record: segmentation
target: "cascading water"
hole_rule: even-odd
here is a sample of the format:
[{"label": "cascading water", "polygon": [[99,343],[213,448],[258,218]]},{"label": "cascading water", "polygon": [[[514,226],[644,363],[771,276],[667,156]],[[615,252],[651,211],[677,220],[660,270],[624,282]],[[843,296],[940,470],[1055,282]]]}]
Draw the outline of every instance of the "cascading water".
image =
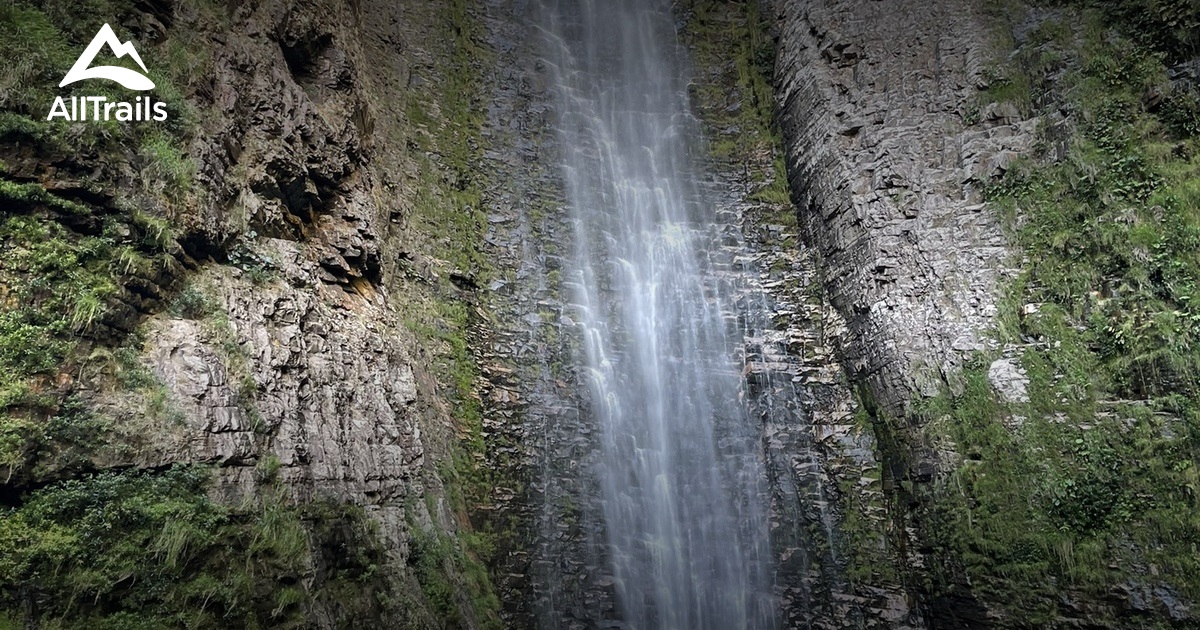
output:
[{"label": "cascading water", "polygon": [[574,232],[574,254],[565,271],[583,346],[579,361],[586,377],[590,413],[601,434],[596,472],[608,555],[623,623],[633,629],[720,630],[777,627],[759,436],[743,405],[741,363],[735,354],[742,341],[713,255],[714,208],[697,185],[702,173],[692,158],[700,130],[688,108],[686,73],[668,0],[543,0],[548,59],[556,85],[565,182]]}]

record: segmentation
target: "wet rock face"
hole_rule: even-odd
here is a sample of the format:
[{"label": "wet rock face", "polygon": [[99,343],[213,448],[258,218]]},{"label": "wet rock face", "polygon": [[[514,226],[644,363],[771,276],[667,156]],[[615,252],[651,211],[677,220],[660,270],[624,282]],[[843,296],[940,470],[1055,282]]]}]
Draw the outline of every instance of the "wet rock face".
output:
[{"label": "wet rock face", "polygon": [[[497,55],[486,98],[486,168],[496,182],[484,197],[489,220],[484,240],[489,257],[503,273],[481,293],[495,323],[489,344],[483,346],[484,432],[489,443],[488,466],[516,483],[498,485],[488,505],[489,522],[510,530],[498,545],[495,572],[510,627],[618,627],[614,580],[608,560],[595,475],[599,431],[587,410],[585,376],[575,367],[581,350],[563,267],[573,245],[562,188],[555,110],[540,41],[528,35],[537,3],[485,2],[488,38]],[[864,619],[903,618],[909,613],[900,588],[877,589],[864,598],[850,592],[838,574],[840,538],[828,529],[842,518],[838,486],[843,478],[873,477],[879,490],[871,436],[852,424],[854,404],[832,350],[843,333],[840,318],[811,283],[817,266],[811,249],[796,250],[796,229],[784,205],[752,200],[773,172],[770,151],[745,164],[719,160],[707,165],[702,185],[717,208],[712,255],[732,299],[728,318],[743,341],[736,351],[745,380],[744,397],[752,419],[761,426],[771,512],[772,544],[777,556],[777,588],[785,627],[806,627],[817,622],[851,627]],[[728,67],[696,67],[698,81],[737,73],[731,58],[720,58]]]},{"label": "wet rock face", "polygon": [[484,436],[488,443],[487,466],[502,478],[478,518],[500,533],[493,569],[507,627],[590,628],[616,619],[615,582],[605,556],[598,489],[591,471],[597,457],[598,430],[581,397],[587,385],[574,357],[579,350],[577,326],[567,306],[570,292],[564,281],[564,262],[571,255],[573,229],[567,220],[552,93],[548,85],[544,41],[535,34],[542,5],[533,1],[488,0],[482,3],[488,42],[497,57],[486,74],[486,119],[481,133],[487,143],[484,166],[492,181],[482,198],[488,213],[484,250],[501,275],[481,292],[481,302],[494,322],[488,334],[480,336]]},{"label": "wet rock face", "polygon": [[[966,355],[984,346],[983,333],[996,313],[997,283],[1006,273],[1005,260],[1009,253],[996,219],[981,200],[979,184],[1033,144],[1033,123],[1000,108],[973,114],[973,98],[985,84],[983,72],[989,60],[988,30],[977,3],[956,0],[872,2],[783,0],[777,3],[780,20],[777,97],[788,150],[789,175],[809,241],[819,250],[824,264],[824,280],[835,306],[846,318],[850,333],[843,347],[847,370],[867,382],[884,411],[901,416],[912,397],[936,395],[943,380],[952,382]],[[979,125],[966,124],[978,115]]]}]

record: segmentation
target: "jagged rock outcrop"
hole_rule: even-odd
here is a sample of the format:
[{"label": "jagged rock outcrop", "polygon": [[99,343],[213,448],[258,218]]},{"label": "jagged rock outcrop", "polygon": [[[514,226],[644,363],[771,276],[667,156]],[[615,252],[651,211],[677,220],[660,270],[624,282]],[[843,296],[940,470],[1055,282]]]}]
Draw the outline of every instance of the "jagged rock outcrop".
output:
[{"label": "jagged rock outcrop", "polygon": [[[201,323],[169,314],[153,319],[145,333],[147,364],[162,377],[194,431],[165,457],[175,461],[219,461],[227,478],[246,477],[257,460],[270,454],[280,458],[287,483],[305,481],[339,498],[360,501],[371,495],[393,503],[407,494],[395,487],[406,484],[420,466],[422,450],[413,403],[416,397],[410,343],[397,333],[396,311],[387,304],[378,248],[389,211],[375,201],[376,175],[367,168],[370,117],[354,61],[361,55],[361,43],[341,30],[356,27],[357,18],[346,8],[331,12],[319,5],[276,3],[237,9],[227,18],[239,28],[218,38],[207,91],[196,96],[211,119],[191,148],[200,164],[196,180],[205,197],[179,213],[188,248],[201,270],[191,281],[193,288],[223,314],[228,324]],[[200,22],[188,25],[202,30],[216,25]]]}]

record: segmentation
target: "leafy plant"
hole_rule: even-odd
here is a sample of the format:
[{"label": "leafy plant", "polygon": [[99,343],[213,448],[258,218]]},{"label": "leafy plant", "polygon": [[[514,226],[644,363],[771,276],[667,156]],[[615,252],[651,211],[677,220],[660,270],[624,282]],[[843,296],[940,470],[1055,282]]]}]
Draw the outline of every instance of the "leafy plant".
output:
[{"label": "leafy plant", "polygon": [[[988,382],[987,367],[994,356],[980,356],[967,368],[963,392],[943,395],[919,410],[929,437],[949,435],[963,463],[937,486],[931,522],[936,545],[953,552],[974,587],[1027,624],[1053,623],[1058,613],[1057,594],[1067,587],[1102,597],[1114,582],[1162,583],[1192,598],[1200,597],[1200,562],[1194,552],[1197,541],[1196,467],[1200,444],[1200,333],[1197,288],[1200,282],[1200,202],[1198,138],[1184,133],[1144,96],[1164,83],[1168,53],[1163,47],[1125,38],[1113,30],[1111,18],[1142,2],[1101,2],[1085,12],[1071,36],[1038,36],[1018,50],[1016,66],[1030,73],[1022,82],[1032,90],[1029,101],[1069,110],[1075,125],[1064,160],[1044,156],[1016,163],[985,194],[1009,219],[1012,237],[1029,261],[1012,287],[1001,316],[1000,339],[1022,349],[1021,362],[1027,373],[1029,403],[999,401]],[[1049,52],[1067,65],[1047,67],[1027,58]],[[1156,574],[1148,577],[1136,567],[1154,565]],[[1184,39],[1162,44],[1175,51]]]},{"label": "leafy plant", "polygon": [[307,540],[298,512],[268,494],[260,504],[238,512],[211,502],[204,491],[210,475],[205,468],[174,468],[163,473],[107,473],[59,483],[28,495],[19,507],[8,511],[0,521],[0,573],[6,576],[0,602],[8,610],[33,610],[43,621],[54,620],[69,627],[98,627],[136,618],[140,624],[236,627],[295,625],[308,593],[289,593],[280,601],[278,579],[298,579],[306,570]]}]

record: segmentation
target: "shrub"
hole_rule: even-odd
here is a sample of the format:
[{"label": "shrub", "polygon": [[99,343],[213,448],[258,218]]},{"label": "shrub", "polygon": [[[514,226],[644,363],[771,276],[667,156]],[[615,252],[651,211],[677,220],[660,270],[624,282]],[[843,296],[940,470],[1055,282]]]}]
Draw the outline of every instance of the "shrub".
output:
[{"label": "shrub", "polygon": [[269,492],[259,504],[238,511],[210,502],[205,492],[211,473],[202,467],[177,467],[158,474],[134,471],[105,473],[55,484],[27,495],[23,503],[0,518],[0,574],[7,576],[0,592],[0,606],[10,611],[34,610],[41,621],[57,620],[68,628],[119,627],[133,618],[147,627],[295,627],[308,595],[298,584],[308,565],[308,541],[299,512]]}]

